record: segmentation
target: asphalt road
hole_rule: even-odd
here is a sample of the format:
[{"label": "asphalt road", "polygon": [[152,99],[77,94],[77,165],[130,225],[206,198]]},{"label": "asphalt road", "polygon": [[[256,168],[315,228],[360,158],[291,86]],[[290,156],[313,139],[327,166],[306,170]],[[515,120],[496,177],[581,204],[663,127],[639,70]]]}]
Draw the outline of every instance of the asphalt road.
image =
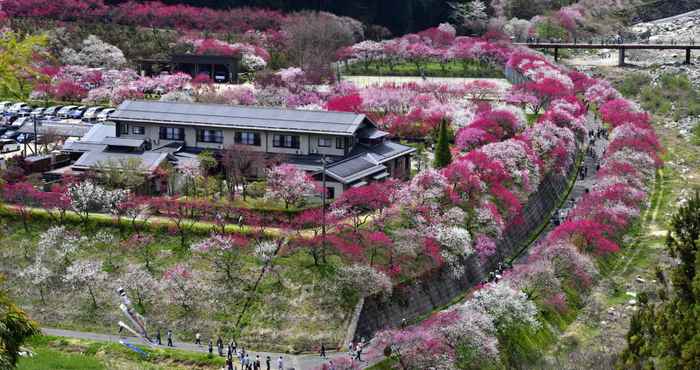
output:
[{"label": "asphalt road", "polygon": [[[317,354],[308,354],[292,355],[283,353],[261,352],[246,349],[246,351],[254,359],[257,354],[261,357],[264,369],[264,361],[266,356],[270,356],[272,360],[272,364],[271,368],[277,370],[277,357],[283,356],[284,370],[311,370],[319,368],[330,360],[349,355],[344,352],[327,352],[328,359],[323,359]],[[121,340],[141,347],[148,346],[143,341],[138,338],[131,336],[124,336],[67,330],[50,328],[42,328],[42,332],[46,335],[104,342],[110,342],[117,343]],[[178,342],[175,333],[174,350],[208,353],[208,338],[202,338],[202,346],[187,342]],[[371,360],[368,362],[363,361],[360,365],[364,368],[376,362]],[[164,345],[166,343],[165,338],[165,333],[161,333]],[[156,347],[169,348],[165,346],[154,346]],[[216,347],[214,347],[214,354],[217,353]],[[240,363],[236,364],[240,367]]]}]

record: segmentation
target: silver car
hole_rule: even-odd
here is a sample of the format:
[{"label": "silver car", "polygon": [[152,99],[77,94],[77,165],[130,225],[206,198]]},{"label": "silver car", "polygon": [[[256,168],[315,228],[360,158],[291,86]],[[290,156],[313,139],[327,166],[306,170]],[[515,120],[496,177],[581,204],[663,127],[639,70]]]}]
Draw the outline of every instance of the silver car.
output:
[{"label": "silver car", "polygon": [[97,121],[102,122],[106,121],[109,117],[115,110],[114,108],[109,108],[101,111],[97,116]]},{"label": "silver car", "polygon": [[97,106],[99,107],[91,107],[87,109],[83,115],[82,119],[85,121],[91,121],[96,120],[99,113],[104,109],[106,108],[102,107]]}]

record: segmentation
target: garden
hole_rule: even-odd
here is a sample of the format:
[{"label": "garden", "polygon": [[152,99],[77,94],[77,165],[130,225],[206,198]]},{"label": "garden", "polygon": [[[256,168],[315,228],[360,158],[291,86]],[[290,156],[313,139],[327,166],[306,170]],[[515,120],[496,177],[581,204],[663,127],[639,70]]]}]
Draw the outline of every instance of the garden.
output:
[{"label": "garden", "polygon": [[[261,197],[285,204],[285,211],[266,219],[264,212],[235,204],[236,194],[214,184],[212,193],[176,194],[155,197],[117,188],[100,178],[70,181],[42,190],[34,177],[24,175],[21,163],[4,172],[2,195],[7,204],[3,212],[2,273],[8,276],[10,294],[42,325],[108,332],[118,318],[114,290],[124,286],[152,327],[175,329],[181,338],[190,338],[196,332],[234,336],[249,347],[292,352],[314,350],[322,343],[341,346],[356,306],[364,297],[382,295],[389,299],[394,287],[445,267],[456,277],[466,273],[463,261],[474,255],[483,265],[499,253],[495,246],[509,225],[520,222],[522,209],[546,176],[564,176],[588,143],[590,132],[603,126],[611,139],[597,175],[597,183],[574,208],[569,218],[532,249],[527,261],[503,273],[501,279],[472,287],[464,301],[413,326],[378,333],[372,346],[376,355],[384,354],[403,368],[502,368],[535,361],[555,335],[575,318],[604,267],[616,260],[625,233],[636,221],[650,191],[661,151],[648,115],[605,81],[555,65],[541,54],[514,46],[503,35],[457,36],[454,26],[446,25],[385,42],[403,54],[376,51],[376,44],[339,49],[353,68],[396,68],[411,61],[419,71],[438,64],[482,71],[499,71],[513,83],[505,92],[488,82],[386,84],[360,88],[344,81],[318,88],[318,77],[301,68],[265,69],[272,56],[261,46],[194,38],[186,42],[193,51],[217,49],[219,53],[240,53],[258,71],[250,84],[217,89],[208,81],[176,74],[144,78],[127,69],[108,69],[87,63],[55,65],[48,56],[26,66],[37,78],[32,85],[14,84],[11,90],[41,99],[74,100],[115,103],[154,94],[165,100],[209,102],[365,113],[394,138],[435,145],[436,160],[417,169],[411,180],[378,182],[346,191],[321,214],[323,207],[304,208],[299,194],[318,191],[304,172],[283,166],[269,167]],[[205,168],[191,172],[192,181],[223,183],[227,176]],[[48,41],[7,33],[6,38],[42,48]]]}]

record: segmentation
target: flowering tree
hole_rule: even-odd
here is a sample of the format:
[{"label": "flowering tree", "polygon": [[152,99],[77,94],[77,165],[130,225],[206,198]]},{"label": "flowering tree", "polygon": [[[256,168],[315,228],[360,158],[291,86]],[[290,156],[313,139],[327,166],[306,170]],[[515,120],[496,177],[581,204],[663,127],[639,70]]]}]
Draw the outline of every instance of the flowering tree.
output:
[{"label": "flowering tree", "polygon": [[164,271],[161,281],[162,286],[166,296],[167,302],[172,305],[177,306],[180,310],[181,317],[190,317],[193,313],[198,305],[198,293],[202,288],[201,281],[194,281],[190,268],[182,264],[178,264]]},{"label": "flowering tree", "polygon": [[62,53],[62,60],[63,64],[75,65],[79,65],[91,67],[111,69],[118,69],[124,67],[127,63],[126,59],[122,51],[118,48],[101,40],[96,35],[89,35],[82,43],[82,48],[78,51],[68,48],[64,49]]},{"label": "flowering tree", "polygon": [[191,248],[194,253],[209,263],[214,269],[219,278],[220,283],[230,288],[239,287],[241,284],[240,272],[243,265],[241,254],[250,243],[246,238],[237,235],[213,234],[212,236],[196,244]]},{"label": "flowering tree", "polygon": [[67,268],[65,276],[63,278],[64,281],[70,284],[73,289],[78,290],[86,290],[90,298],[93,308],[97,308],[98,306],[96,295],[98,287],[105,281],[106,276],[102,271],[102,266],[100,262],[94,261],[81,261],[83,260],[75,262]]},{"label": "flowering tree", "polygon": [[363,297],[377,293],[381,293],[387,295],[391,294],[393,286],[390,278],[385,274],[369,266],[361,264],[353,264],[355,265],[343,266],[338,273],[338,278],[342,286],[358,292]]},{"label": "flowering tree", "polygon": [[154,243],[154,239],[151,235],[135,233],[121,243],[122,248],[129,253],[140,257],[143,262],[146,269],[149,273],[154,273],[152,263],[156,256],[156,253]]},{"label": "flowering tree", "polygon": [[124,288],[130,298],[142,312],[147,312],[161,292],[162,289],[161,282],[153,278],[151,272],[137,265],[129,264],[118,278],[116,282],[118,286]]},{"label": "flowering tree", "polygon": [[382,213],[391,204],[391,200],[396,189],[395,183],[391,180],[386,182],[375,182],[368,185],[350,189],[346,191],[333,203],[331,211],[335,217],[339,219],[349,217],[356,232],[372,217]]},{"label": "flowering tree", "polygon": [[83,223],[87,224],[90,212],[102,212],[113,213],[117,208],[120,202],[126,199],[128,192],[121,190],[108,190],[89,181],[75,182],[67,187],[67,194],[70,200],[72,209],[81,219]]},{"label": "flowering tree", "polygon": [[20,217],[25,231],[29,230],[28,222],[31,215],[31,207],[38,204],[39,195],[40,193],[32,184],[24,182],[20,182],[14,184],[10,183],[3,185],[2,190],[3,198],[7,201],[13,204],[13,209]]},{"label": "flowering tree", "polygon": [[309,175],[295,166],[288,164],[282,164],[267,171],[267,192],[266,197],[273,199],[283,200],[286,209],[291,205],[295,205],[302,200],[305,195],[314,193],[317,189]]}]

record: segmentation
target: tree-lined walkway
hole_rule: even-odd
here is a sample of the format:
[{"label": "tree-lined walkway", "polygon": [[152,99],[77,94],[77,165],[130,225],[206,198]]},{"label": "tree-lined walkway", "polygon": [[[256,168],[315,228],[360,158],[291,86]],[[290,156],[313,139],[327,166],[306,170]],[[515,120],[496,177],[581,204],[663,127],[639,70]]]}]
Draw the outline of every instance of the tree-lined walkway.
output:
[{"label": "tree-lined walkway", "polygon": [[694,40],[684,43],[655,44],[637,43],[610,43],[602,42],[598,43],[592,42],[583,43],[575,42],[536,42],[530,41],[523,43],[515,43],[515,45],[527,47],[533,49],[554,50],[554,56],[556,62],[559,58],[559,49],[591,49],[595,50],[606,49],[615,49],[619,51],[619,57],[618,62],[619,66],[624,66],[626,50],[685,50],[685,64],[691,64],[692,50],[700,50],[700,43],[697,43]]}]

